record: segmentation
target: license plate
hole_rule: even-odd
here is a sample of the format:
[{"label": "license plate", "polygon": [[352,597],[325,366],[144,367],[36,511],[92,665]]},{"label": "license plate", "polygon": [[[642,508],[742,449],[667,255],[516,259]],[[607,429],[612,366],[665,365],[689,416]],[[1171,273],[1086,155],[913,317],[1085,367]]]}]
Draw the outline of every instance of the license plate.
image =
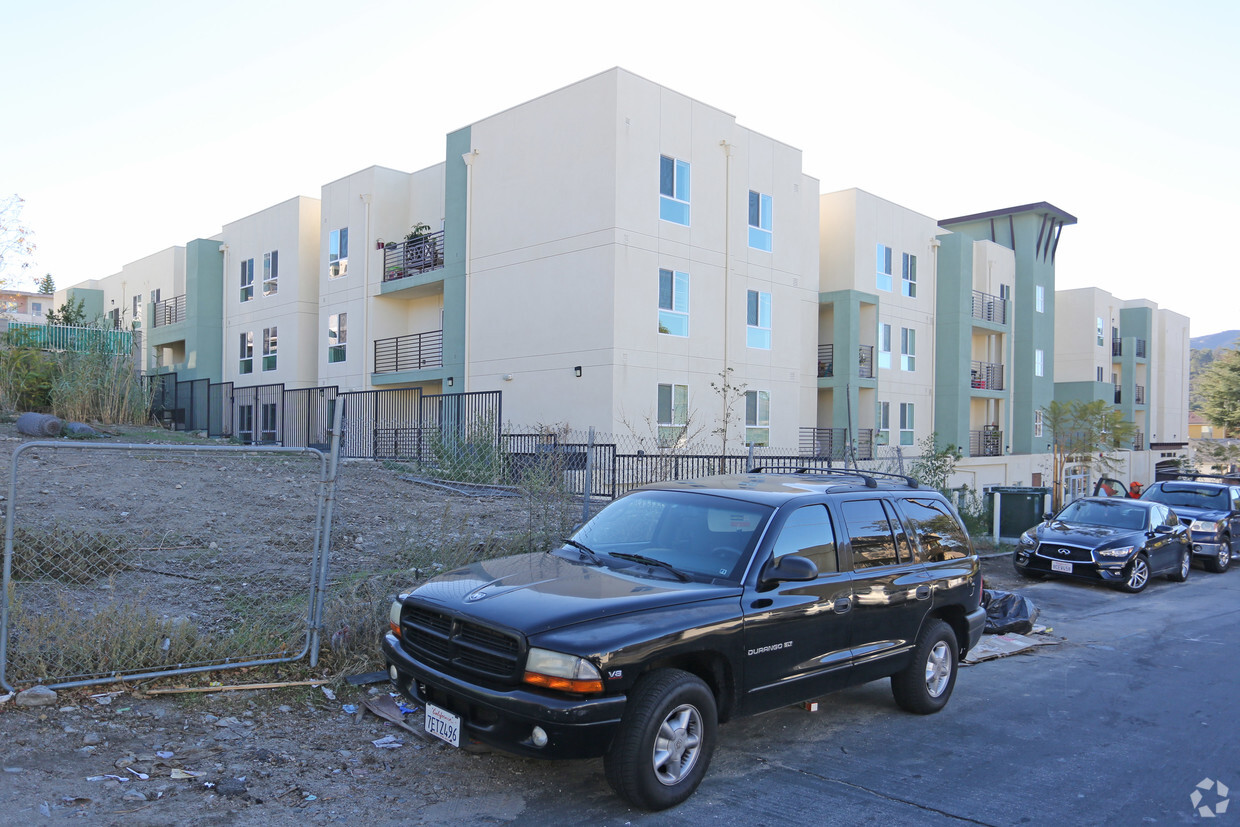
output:
[{"label": "license plate", "polygon": [[428,703],[425,708],[425,730],[430,734],[456,747],[460,747],[460,717],[446,710]]},{"label": "license plate", "polygon": [[1069,562],[1057,561],[1051,561],[1051,570],[1056,572],[1067,573],[1071,574],[1073,571],[1073,564]]}]

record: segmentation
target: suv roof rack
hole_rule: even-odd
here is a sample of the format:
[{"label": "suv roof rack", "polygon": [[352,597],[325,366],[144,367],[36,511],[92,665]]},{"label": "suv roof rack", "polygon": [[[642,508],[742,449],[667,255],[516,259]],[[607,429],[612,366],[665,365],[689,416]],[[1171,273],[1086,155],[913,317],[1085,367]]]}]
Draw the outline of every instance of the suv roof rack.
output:
[{"label": "suv roof rack", "polygon": [[867,488],[876,488],[878,481],[875,477],[882,477],[901,481],[912,489],[921,488],[920,483],[915,479],[906,475],[875,471],[863,471],[859,469],[824,468],[803,466],[793,469],[784,467],[776,468],[766,468],[759,466],[750,469],[748,473],[790,473],[803,474],[818,473],[830,475],[860,477]]}]

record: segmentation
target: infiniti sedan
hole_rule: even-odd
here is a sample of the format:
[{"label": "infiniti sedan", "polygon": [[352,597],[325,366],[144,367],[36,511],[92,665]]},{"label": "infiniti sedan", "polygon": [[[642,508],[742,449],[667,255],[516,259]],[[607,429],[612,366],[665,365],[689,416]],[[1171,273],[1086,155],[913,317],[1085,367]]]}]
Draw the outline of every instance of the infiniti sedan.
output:
[{"label": "infiniti sedan", "polygon": [[1175,513],[1165,504],[1141,500],[1092,497],[1074,501],[1040,524],[1022,534],[1014,555],[1014,564],[1018,573],[1033,578],[1058,575],[1114,585],[1127,592],[1141,592],[1153,576],[1166,575],[1170,580],[1180,582],[1187,579],[1191,564],[1191,545],[1188,531]]}]

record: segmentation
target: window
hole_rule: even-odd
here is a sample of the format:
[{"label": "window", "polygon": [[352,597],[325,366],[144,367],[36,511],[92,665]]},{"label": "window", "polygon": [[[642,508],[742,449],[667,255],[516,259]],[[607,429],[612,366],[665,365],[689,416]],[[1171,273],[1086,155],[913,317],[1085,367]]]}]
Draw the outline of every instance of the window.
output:
[{"label": "window", "polygon": [[772,248],[772,197],[750,190],[749,197],[748,221],[749,225],[749,247],[770,252]]},{"label": "window", "polygon": [[1043,285],[1035,285],[1035,311],[1040,313],[1044,312],[1045,298],[1045,293]]},{"label": "window", "polygon": [[1034,353],[1035,359],[1034,370],[1035,376],[1040,377],[1044,376],[1044,351],[1041,349],[1035,349]]},{"label": "window", "polygon": [[746,391],[745,396],[746,412],[745,410],[746,424],[745,443],[748,445],[769,446],[769,414],[770,396],[769,391]]},{"label": "window", "polygon": [[264,254],[263,293],[264,296],[275,295],[278,291],[278,251],[271,251]]},{"label": "window", "polygon": [[254,407],[251,403],[237,406],[237,420],[236,435],[243,442],[253,442],[254,419],[253,415]]},{"label": "window", "polygon": [[892,269],[892,249],[882,244],[877,244],[877,288],[889,292],[893,290]]},{"label": "window", "polygon": [[1043,413],[1040,409],[1034,412],[1034,427],[1033,436],[1039,438],[1043,436],[1043,430],[1044,426],[1043,421]]},{"label": "window", "polygon": [[917,293],[917,279],[916,268],[917,260],[915,255],[904,253],[902,267],[902,292],[904,296],[912,298],[916,297]]},{"label": "window", "polygon": [[262,348],[263,355],[262,366],[262,371],[268,371],[276,369],[277,365],[277,327],[273,326],[268,328],[264,328],[262,336],[263,341]]},{"label": "window", "polygon": [[774,561],[788,554],[800,555],[814,562],[820,573],[838,571],[838,567],[833,529],[826,507],[820,504],[800,507],[790,515],[782,528],[774,545],[772,554]]},{"label": "window", "polygon": [[1105,382],[1104,372],[1104,368],[1099,365],[1096,369],[1096,382]]},{"label": "window", "polygon": [[889,444],[890,416],[890,403],[885,401],[877,402],[876,419],[876,429],[878,432],[879,444]]},{"label": "window", "polygon": [[750,290],[747,294],[747,346],[751,348],[770,350],[771,345],[771,293]]},{"label": "window", "polygon": [[254,260],[252,258],[241,261],[240,284],[240,301],[243,303],[252,300],[254,296],[254,289],[253,285],[254,277]]},{"label": "window", "polygon": [[242,332],[240,336],[239,359],[239,374],[251,374],[253,371],[253,347],[254,339],[253,332]]},{"label": "window", "polygon": [[330,231],[329,239],[328,261],[329,265],[329,278],[338,278],[347,274],[348,247],[348,227]]},{"label": "window", "polygon": [[690,225],[690,163],[666,156],[660,156],[660,219],[686,226]]},{"label": "window", "polygon": [[892,325],[884,323],[879,325],[878,368],[891,368],[891,357]]},{"label": "window", "polygon": [[894,564],[898,562],[897,549],[889,520],[881,500],[877,499],[845,501],[840,505],[848,531],[851,546],[854,569]]},{"label": "window", "polygon": [[943,503],[937,500],[908,498],[900,501],[901,509],[907,518],[919,546],[918,562],[930,563],[967,557],[969,552],[969,542],[961,526]]},{"label": "window", "polygon": [[263,403],[260,408],[261,422],[260,438],[259,441],[265,443],[272,443],[277,441],[277,403]]},{"label": "window", "polygon": [[347,334],[347,313],[330,314],[328,328],[328,363],[344,362],[346,358]]},{"label": "window", "polygon": [[658,333],[687,338],[689,334],[689,274],[660,268],[659,275],[659,308]]},{"label": "window", "polygon": [[900,444],[910,446],[914,444],[914,403],[900,403],[899,412]]},{"label": "window", "polygon": [[915,342],[915,330],[908,328],[902,328],[901,339],[901,370],[906,371],[914,371],[916,367]]},{"label": "window", "polygon": [[32,302],[32,315],[36,317],[42,317],[43,313],[43,307],[41,302]]},{"label": "window", "polygon": [[[141,298],[140,294],[132,297],[132,314],[134,319],[136,320],[140,319]],[[36,303],[34,305],[35,309],[35,315],[39,315],[40,304]]]},{"label": "window", "polygon": [[664,445],[674,445],[683,435],[684,430],[688,423],[688,386],[680,384],[658,384],[658,402],[657,419],[659,440]]},{"label": "window", "polygon": [[1104,322],[1101,317],[1097,317],[1096,322],[1096,329],[1097,345],[1100,347],[1104,346],[1105,342],[1104,337]]},{"label": "window", "polygon": [[[121,325],[121,312],[120,308],[115,308],[108,312],[107,316],[110,320],[111,327],[115,329],[120,329]],[[11,302],[10,301],[8,309],[12,310],[16,310],[16,304]]]},{"label": "window", "polygon": [[150,292],[150,303],[158,303],[161,299],[161,289],[155,289]]}]

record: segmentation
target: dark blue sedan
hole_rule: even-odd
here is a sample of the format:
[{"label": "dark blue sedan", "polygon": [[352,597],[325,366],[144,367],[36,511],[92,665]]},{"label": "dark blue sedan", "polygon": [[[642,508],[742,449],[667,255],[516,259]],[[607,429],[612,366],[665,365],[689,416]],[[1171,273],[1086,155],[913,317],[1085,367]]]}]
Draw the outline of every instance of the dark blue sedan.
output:
[{"label": "dark blue sedan", "polygon": [[1180,582],[1187,579],[1191,565],[1191,545],[1188,532],[1174,511],[1165,504],[1141,500],[1092,497],[1073,501],[1055,515],[1021,535],[1014,556],[1017,573],[1034,578],[1057,575],[1110,584],[1129,592],[1141,592],[1153,576],[1166,575],[1170,580]]}]

